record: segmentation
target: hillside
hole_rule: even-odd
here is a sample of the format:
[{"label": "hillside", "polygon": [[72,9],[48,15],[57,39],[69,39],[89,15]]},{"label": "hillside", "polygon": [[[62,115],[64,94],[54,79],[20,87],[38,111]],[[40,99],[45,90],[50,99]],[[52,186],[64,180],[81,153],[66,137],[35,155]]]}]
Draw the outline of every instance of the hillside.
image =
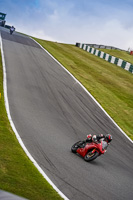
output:
[{"label": "hillside", "polygon": [[[76,47],[74,45],[62,44],[35,39],[40,43],[70,71],[88,90],[98,101],[104,108],[127,134],[133,140],[133,122],[132,118],[133,114],[133,103],[132,105],[133,97],[133,75],[130,73],[93,55],[88,53],[83,50]],[[27,157],[24,152],[21,148],[10,126],[5,108],[3,85],[3,74],[1,56],[0,57],[0,91],[1,95],[0,102],[0,117],[1,121],[0,130],[0,136],[1,144],[0,148],[1,152],[0,163],[1,163],[0,174],[0,188],[18,195],[31,199],[39,200],[44,199],[61,199],[61,198],[44,179],[30,161]]]}]

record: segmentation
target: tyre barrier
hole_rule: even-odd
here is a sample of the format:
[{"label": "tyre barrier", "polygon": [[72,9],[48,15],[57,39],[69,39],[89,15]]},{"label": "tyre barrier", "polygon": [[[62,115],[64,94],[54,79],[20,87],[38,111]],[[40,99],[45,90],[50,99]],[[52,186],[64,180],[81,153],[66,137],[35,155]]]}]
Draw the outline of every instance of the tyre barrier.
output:
[{"label": "tyre barrier", "polygon": [[132,64],[121,59],[113,56],[109,54],[99,50],[95,48],[88,46],[90,45],[80,43],[76,43],[76,46],[90,53],[103,59],[122,68],[132,73],[133,75],[133,64]]}]

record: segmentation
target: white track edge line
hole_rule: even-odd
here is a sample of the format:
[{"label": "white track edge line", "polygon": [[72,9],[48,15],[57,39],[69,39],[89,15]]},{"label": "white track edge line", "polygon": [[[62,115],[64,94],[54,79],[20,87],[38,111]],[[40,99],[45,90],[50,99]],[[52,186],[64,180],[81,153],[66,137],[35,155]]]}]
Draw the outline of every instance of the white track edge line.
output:
[{"label": "white track edge line", "polygon": [[22,140],[19,135],[15,126],[11,117],[9,106],[7,91],[7,87],[6,70],[5,59],[4,54],[2,41],[1,32],[0,35],[0,39],[1,51],[2,57],[3,73],[3,77],[4,93],[4,99],[7,113],[9,121],[14,132],[21,146],[26,154],[34,165],[42,175],[48,182],[59,195],[65,200],[69,200],[55,185],[49,178],[41,168],[35,160],[31,155],[25,146]]},{"label": "white track edge line", "polygon": [[95,102],[102,110],[109,118],[115,125],[127,138],[132,144],[133,142],[127,135],[117,124],[109,115],[97,101],[90,93],[81,83],[81,82],[78,81],[65,67],[57,60],[43,47],[35,40],[31,37],[30,38],[36,42],[40,47],[52,57],[64,70],[68,72],[66,73],[69,73],[75,81],[79,84],[80,84],[80,85],[87,93]]}]

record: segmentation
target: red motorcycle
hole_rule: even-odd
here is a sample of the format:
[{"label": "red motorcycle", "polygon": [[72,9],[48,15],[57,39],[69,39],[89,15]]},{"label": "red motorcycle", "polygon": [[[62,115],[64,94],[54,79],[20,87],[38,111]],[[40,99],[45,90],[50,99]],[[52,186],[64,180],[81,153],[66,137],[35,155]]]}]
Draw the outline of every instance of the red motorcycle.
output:
[{"label": "red motorcycle", "polygon": [[109,143],[103,139],[102,140],[95,142],[87,142],[79,141],[74,144],[71,148],[71,150],[73,153],[77,153],[83,157],[85,161],[89,162],[90,161],[94,160],[95,159],[99,156],[103,154],[107,151],[107,146],[108,148]]}]

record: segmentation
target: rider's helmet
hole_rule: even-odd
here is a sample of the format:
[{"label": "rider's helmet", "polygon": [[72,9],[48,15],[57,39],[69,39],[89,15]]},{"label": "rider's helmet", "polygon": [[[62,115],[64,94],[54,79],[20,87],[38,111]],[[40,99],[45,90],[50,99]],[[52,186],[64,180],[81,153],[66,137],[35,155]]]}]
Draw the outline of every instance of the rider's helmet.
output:
[{"label": "rider's helmet", "polygon": [[92,141],[95,142],[97,142],[97,136],[95,135],[92,136]]},{"label": "rider's helmet", "polygon": [[109,144],[112,140],[112,135],[111,134],[107,134],[105,137],[105,139]]}]

